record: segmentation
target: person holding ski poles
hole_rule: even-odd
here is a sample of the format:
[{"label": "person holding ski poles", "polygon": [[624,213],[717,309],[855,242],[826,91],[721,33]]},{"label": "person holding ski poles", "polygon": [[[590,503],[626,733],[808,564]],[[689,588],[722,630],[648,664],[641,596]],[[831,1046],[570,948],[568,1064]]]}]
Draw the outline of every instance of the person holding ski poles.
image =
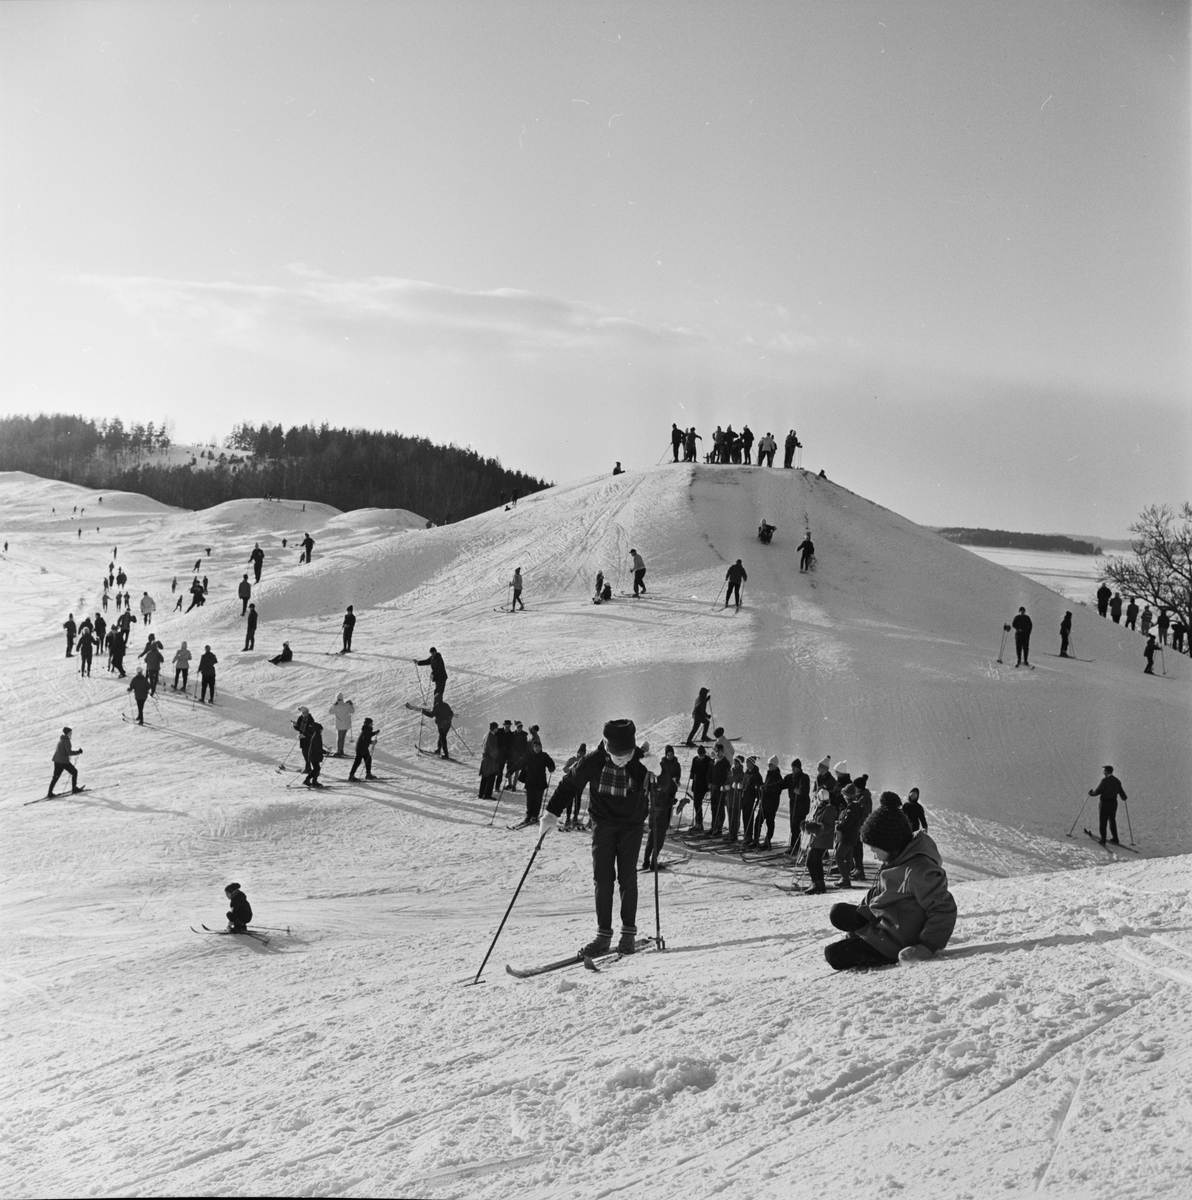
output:
[{"label": "person holding ski poles", "polygon": [[731,565],[726,573],[727,588],[726,593],[725,608],[729,607],[735,592],[736,598],[736,608],[741,608],[741,585],[748,578],[740,558],[735,563]]},{"label": "person holding ski poles", "polygon": [[710,692],[708,688],[701,686],[692,712],[693,724],[684,744],[689,747],[693,746],[696,733],[702,726],[702,732],[700,740],[705,742],[711,740],[708,735],[708,730],[711,718],[709,709],[710,703]]},{"label": "person holding ski poles", "polygon": [[521,570],[520,566],[516,567],[511,580],[508,586],[512,588],[512,601],[509,609],[510,613],[517,611],[519,604],[523,612],[525,607],[521,599],[523,584]]}]

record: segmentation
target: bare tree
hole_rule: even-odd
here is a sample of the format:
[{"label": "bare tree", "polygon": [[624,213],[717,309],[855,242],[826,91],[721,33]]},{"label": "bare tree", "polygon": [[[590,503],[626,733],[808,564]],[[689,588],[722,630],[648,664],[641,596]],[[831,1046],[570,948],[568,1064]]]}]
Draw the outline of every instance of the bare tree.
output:
[{"label": "bare tree", "polygon": [[1117,556],[1109,558],[1102,564],[1103,577],[1124,594],[1139,597],[1161,609],[1168,609],[1176,620],[1192,626],[1192,503],[1185,501],[1176,514],[1168,505],[1149,505],[1131,526],[1133,558]]}]

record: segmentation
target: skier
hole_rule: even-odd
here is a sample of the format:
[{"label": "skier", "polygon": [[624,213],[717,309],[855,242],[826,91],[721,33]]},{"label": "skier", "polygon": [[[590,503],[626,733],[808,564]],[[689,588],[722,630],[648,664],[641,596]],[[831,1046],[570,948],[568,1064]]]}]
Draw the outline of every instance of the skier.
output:
[{"label": "skier", "polygon": [[118,571],[116,578],[117,586],[121,589],[123,589],[126,583],[128,578],[122,567]]},{"label": "skier", "polygon": [[1112,835],[1109,840],[1114,844],[1120,844],[1116,822],[1117,803],[1119,798],[1124,801],[1128,799],[1120,780],[1115,776],[1111,765],[1104,765],[1103,770],[1103,778],[1097,786],[1089,791],[1089,796],[1099,796],[1099,840],[1101,845],[1105,846],[1107,829]]},{"label": "skier", "polygon": [[758,538],[762,543],[767,545],[771,543],[773,534],[777,527],[769,523],[763,518],[758,529]]},{"label": "skier", "polygon": [[1162,607],[1156,624],[1159,642],[1163,645],[1167,645],[1168,637],[1168,631],[1170,623],[1170,616],[1166,608]]},{"label": "skier", "polygon": [[1069,657],[1068,651],[1072,622],[1072,615],[1071,611],[1066,611],[1060,625],[1060,635],[1061,641],[1059,657],[1065,658]]},{"label": "skier", "polygon": [[731,754],[726,751],[725,744],[718,741],[714,747],[712,763],[709,774],[709,818],[710,822],[707,836],[713,838],[722,834],[726,812],[726,790],[729,786],[729,779],[732,763]]},{"label": "skier", "polygon": [[287,640],[283,642],[283,646],[281,652],[276,656],[270,659],[271,664],[276,665],[287,663],[293,660],[293,653]]},{"label": "skier", "polygon": [[854,784],[850,783],[842,789],[841,795],[844,805],[838,816],[836,827],[834,850],[835,863],[840,875],[840,880],[835,886],[841,889],[851,888],[854,869],[857,865],[854,861],[854,844],[860,832],[863,819],[858,790]]},{"label": "skier", "polygon": [[77,647],[81,661],[80,670],[80,675],[90,677],[91,673],[94,639],[92,629],[85,623],[78,637]]},{"label": "skier", "polygon": [[504,790],[503,777],[506,771],[512,747],[512,722],[507,718],[497,732],[497,768],[495,784],[499,792]]},{"label": "skier", "polygon": [[176,593],[177,589],[177,576],[173,575],[171,582],[171,594]]},{"label": "skier", "polygon": [[205,645],[204,652],[200,658],[198,666],[201,684],[201,690],[200,703],[204,701],[210,691],[210,703],[214,705],[216,677],[215,668],[218,660],[212,652],[209,645]]},{"label": "skier", "polygon": [[354,709],[354,703],[350,700],[345,700],[343,692],[339,692],[334,703],[329,710],[329,714],[334,717],[337,737],[337,746],[334,757],[341,758],[347,757],[344,750],[345,741],[352,728]]},{"label": "skier", "polygon": [[920,801],[920,791],[917,786],[910,789],[906,802],[902,807],[902,811],[910,823],[912,830],[916,832],[921,828],[925,831],[929,828],[926,815]]},{"label": "skier", "polygon": [[744,464],[752,466],[751,450],[755,439],[754,435],[746,423],[742,429],[740,437]]},{"label": "skier", "polygon": [[804,822],[803,828],[811,837],[806,864],[811,884],[803,889],[805,894],[826,894],[823,864],[825,852],[832,847],[839,810],[832,792],[825,787],[816,792],[816,807],[809,820]]},{"label": "skier", "polygon": [[1016,657],[1016,667],[1025,665],[1029,667],[1029,648],[1030,636],[1033,624],[1024,607],[1020,607],[1018,614],[1012,619],[1011,626],[1014,630]]},{"label": "skier", "polygon": [[955,927],[957,909],[937,846],[926,832],[913,833],[907,821],[898,810],[881,807],[867,819],[862,829],[862,841],[871,847],[880,865],[877,878],[860,905],[834,904],[829,915],[830,922],[849,936],[825,947],[825,959],[834,970],[885,965],[894,961],[911,962],[928,960],[945,947]]},{"label": "skier", "polygon": [[185,612],[188,613],[196,607],[201,606],[205,603],[205,589],[196,576],[188,589],[192,597],[190,605],[186,608]]},{"label": "skier", "polygon": [[189,664],[193,655],[188,649],[186,640],[182,642],[172,659],[175,670],[174,682],[171,690],[179,690],[179,680],[181,680],[181,690],[185,692],[187,687]]},{"label": "skier", "polygon": [[194,566],[192,570],[192,574],[196,574],[201,569],[202,559],[201,557],[198,559],[196,559]]},{"label": "skier", "polygon": [[686,436],[685,453],[685,461],[692,462],[697,461],[697,449],[696,442],[702,440],[702,437],[696,433],[695,427],[691,427],[687,432]]},{"label": "skier", "polygon": [[434,646],[432,646],[426,659],[413,661],[416,666],[429,666],[433,685],[434,697],[436,701],[442,699],[448,678],[448,674],[442,657]]},{"label": "skier", "polygon": [[147,591],[143,591],[139,604],[143,624],[147,626],[151,623],[152,616],[156,609],[156,603],[149,595]]},{"label": "skier", "polygon": [[[750,755],[746,760],[742,782],[740,808],[742,843],[743,849],[747,849],[756,844],[753,837],[755,813],[760,814],[760,806],[763,781],[756,755]],[[736,840],[736,820],[730,830],[732,840]]]},{"label": "skier", "polygon": [[526,755],[520,774],[526,790],[526,808],[525,825],[533,825],[538,822],[541,810],[542,800],[549,782],[549,776],[555,769],[555,764],[552,758],[544,751],[539,743],[531,746]]},{"label": "skier", "polygon": [[323,784],[319,782],[319,776],[321,772],[321,765],[325,757],[325,749],[322,737],[323,726],[312,719],[310,727],[311,731],[306,751],[307,771],[303,782],[305,787],[324,788]]},{"label": "skier", "polygon": [[1112,619],[1115,624],[1119,624],[1121,619],[1123,602],[1120,594],[1115,592],[1110,602],[1110,614]]},{"label": "skier", "polygon": [[803,541],[795,549],[801,554],[799,569],[801,573],[811,570],[815,549],[809,530]]},{"label": "skier", "polygon": [[[571,801],[565,811],[566,821],[563,828],[567,830],[578,830],[586,828],[581,819],[581,798],[578,793],[573,795]],[[563,768],[564,772],[570,772],[587,754],[587,744],[581,742],[573,755],[568,758]],[[590,821],[586,827],[590,828]]]},{"label": "skier", "polygon": [[678,428],[677,424],[673,423],[671,433],[671,442],[673,454],[673,462],[679,463],[679,451],[684,439],[684,433]]},{"label": "skier", "polygon": [[406,707],[416,711],[420,711],[424,716],[432,718],[435,722],[438,733],[438,739],[435,751],[436,756],[440,756],[445,759],[450,759],[447,737],[450,730],[454,713],[451,707],[437,694],[432,708],[423,708],[407,703]]},{"label": "skier", "polygon": [[1153,674],[1153,661],[1158,645],[1155,635],[1149,634],[1143,653],[1147,663],[1144,669],[1144,674]]},{"label": "skier", "polygon": [[342,624],[342,648],[340,653],[347,653],[352,651],[352,641],[354,628],[356,620],[352,605],[348,605]]},{"label": "skier", "polygon": [[792,759],[790,775],[785,776],[783,782],[787,791],[790,829],[790,841],[786,853],[792,857],[796,857],[800,848],[802,826],[810,811],[810,778],[803,769],[801,758]]},{"label": "skier", "polygon": [[242,580],[238,586],[237,593],[242,602],[242,617],[246,614],[249,601],[252,591],[252,587],[248,580],[248,576],[246,573],[242,575]]},{"label": "skier", "polygon": [[690,830],[704,831],[703,808],[703,798],[708,790],[712,759],[708,757],[705,746],[700,745],[690,762],[688,770],[693,811]]},{"label": "skier", "polygon": [[55,795],[54,788],[63,771],[71,776],[72,784],[72,795],[82,791],[83,787],[78,784],[78,771],[71,762],[71,757],[81,755],[83,751],[70,748],[72,729],[64,726],[52,759],[54,769],[46,798],[51,798]]},{"label": "skier", "polygon": [[150,695],[155,695],[160,675],[160,669],[164,662],[163,645],[151,634],[148,641],[138,658],[145,658],[145,674],[149,685]]},{"label": "skier", "polygon": [[740,558],[728,568],[725,576],[727,583],[726,597],[724,608],[728,608],[735,592],[736,598],[735,606],[738,610],[741,606],[741,584],[746,581],[748,577]]},{"label": "skier", "polygon": [[264,553],[260,548],[259,543],[254,543],[254,549],[248,557],[254,572],[255,582],[259,583],[260,581],[264,558]]},{"label": "skier", "polygon": [[643,557],[632,547],[630,553],[633,564],[633,594],[635,598],[640,594],[646,594],[644,579],[646,572],[646,567]]},{"label": "skier", "polygon": [[784,444],[784,469],[789,469],[792,467],[795,450],[798,443],[795,430],[791,429],[785,439]]},{"label": "skier", "polygon": [[258,621],[258,615],[255,603],[250,602],[248,606],[245,643],[242,652],[250,651],[255,649],[255,637]]},{"label": "skier", "polygon": [[[776,755],[768,758],[766,774],[761,786],[761,801],[753,829],[752,846],[767,851],[771,849],[777,814],[785,781]],[[761,830],[764,822],[766,829],[765,841],[761,842]]]},{"label": "skier", "polygon": [[136,674],[131,681],[127,690],[133,693],[136,703],[137,711],[136,724],[144,725],[143,713],[144,705],[150,691],[150,685],[143,673],[142,668],[138,667]]},{"label": "skier", "polygon": [[310,746],[315,721],[307,706],[299,706],[299,715],[292,724],[292,728],[298,733],[298,745],[303,758],[305,772],[309,772],[310,766]]},{"label": "skier", "polygon": [[66,632],[67,643],[65,656],[69,658],[73,656],[73,649],[77,631],[77,627],[73,617],[73,613],[69,613],[67,621],[62,626]]},{"label": "skier", "polygon": [[492,720],[483,745],[479,770],[480,781],[478,797],[482,799],[492,798],[493,789],[500,772],[499,724]]},{"label": "skier", "polygon": [[242,934],[247,932],[247,925],[253,918],[252,908],[246,895],[241,889],[239,882],[231,882],[224,889],[230,908],[226,915],[229,930]]},{"label": "skier", "polygon": [[376,777],[372,774],[371,747],[379,735],[379,730],[374,730],[372,718],[365,718],[359,735],[356,740],[354,761],[349,773],[348,780],[352,782],[358,782],[356,772],[362,763],[365,767],[365,780],[371,780]]},{"label": "skier", "polygon": [[701,687],[692,711],[693,725],[685,741],[686,746],[691,747],[694,743],[696,732],[702,727],[701,741],[709,741],[708,732],[711,717],[709,712],[710,698],[709,688]]},{"label": "skier", "polygon": [[559,816],[587,786],[589,790],[589,813],[592,824],[592,856],[597,930],[594,938],[581,950],[584,955],[600,955],[608,952],[613,938],[613,889],[615,880],[620,892],[621,933],[617,949],[621,954],[632,954],[636,948],[637,884],[636,865],[648,809],[647,789],[648,771],[641,760],[649,746],[637,747],[636,729],[632,719],[613,719],[604,724],[602,745],[587,755],[561,779],[540,821],[541,837],[558,827]]},{"label": "skier", "polygon": [[657,778],[653,782],[654,793],[649,832],[643,853],[641,871],[656,870],[659,856],[673,815],[682,768],[675,756],[673,746],[667,745],[660,763]]},{"label": "skier", "polygon": [[109,670],[115,670],[122,679],[127,677],[123,667],[123,660],[126,647],[126,637],[121,628],[117,626],[111,630],[108,636],[109,664]]},{"label": "skier", "polygon": [[309,563],[312,559],[314,539],[306,532],[301,543],[303,547],[303,554],[300,558],[300,563],[304,562]]},{"label": "skier", "polygon": [[1112,595],[1111,590],[1103,581],[1096,593],[1096,598],[1097,610],[1100,616],[1106,617],[1107,613],[1107,609]]},{"label": "skier", "polygon": [[520,566],[515,569],[512,578],[508,586],[513,589],[512,596],[512,602],[509,611],[511,613],[517,611],[519,604],[524,612],[524,604],[521,600],[521,596],[523,584]]},{"label": "skier", "polygon": [[767,432],[758,442],[758,465],[760,466],[764,463],[768,468],[772,468],[774,455],[776,451],[777,444],[771,432]]}]

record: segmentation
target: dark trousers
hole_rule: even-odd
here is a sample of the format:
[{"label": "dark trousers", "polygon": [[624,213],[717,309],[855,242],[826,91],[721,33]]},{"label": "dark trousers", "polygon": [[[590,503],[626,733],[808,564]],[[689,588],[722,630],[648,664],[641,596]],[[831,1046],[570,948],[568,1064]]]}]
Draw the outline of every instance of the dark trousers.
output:
[{"label": "dark trousers", "polygon": [[863,856],[863,844],[859,837],[854,843],[852,849],[852,861],[854,878],[863,880],[866,878],[864,869]]},{"label": "dark trousers", "polygon": [[1118,832],[1116,822],[1117,801],[1115,797],[1112,801],[1101,800],[1099,808],[1100,840],[1104,843],[1106,839],[1107,827],[1113,841],[1118,842]]},{"label": "dark trousers", "polygon": [[134,697],[136,703],[137,715],[136,721],[140,724],[144,724],[143,713],[145,701],[143,698],[135,696]]},{"label": "dark trousers", "polygon": [[353,628],[345,628],[343,631],[342,640],[343,644],[341,649],[345,652],[350,652],[352,648],[352,644]]},{"label": "dark trousers", "polygon": [[775,830],[776,817],[780,801],[776,799],[772,801],[763,801],[758,813],[754,831],[754,841],[760,841],[763,822],[766,828],[764,847],[770,848]]},{"label": "dark trousers", "polygon": [[514,589],[512,596],[512,601],[510,609],[510,612],[516,611],[519,605],[524,610],[524,604],[521,600],[521,589]]},{"label": "dark trousers", "polygon": [[657,863],[673,814],[673,798],[655,808],[653,822],[648,822],[650,829],[643,854],[643,866],[654,867]]},{"label": "dark trousers", "polygon": [[729,581],[726,596],[725,607],[728,607],[732,600],[735,592],[737,606],[739,607],[741,602],[740,589],[740,581]]},{"label": "dark trousers", "polygon": [[1068,654],[1069,642],[1069,632],[1062,629],[1060,634],[1061,638],[1060,656],[1065,658]]},{"label": "dark trousers", "polygon": [[639,594],[639,591],[644,594],[646,590],[644,583],[644,578],[646,571],[645,567],[634,571],[633,592],[635,596]]},{"label": "dark trousers", "polygon": [[480,782],[479,786],[478,797],[486,799],[492,798],[497,775],[494,774],[480,775]]},{"label": "dark trousers", "polygon": [[[747,845],[752,839],[753,820],[756,804],[754,798],[742,798],[740,804],[740,818],[743,840]],[[731,828],[729,834],[735,837],[736,833],[735,828]]]},{"label": "dark trousers", "polygon": [[204,701],[207,697],[209,690],[211,702],[214,703],[215,689],[215,675],[202,674],[201,677],[201,691],[200,702]]},{"label": "dark trousers", "polygon": [[526,787],[526,818],[527,823],[537,822],[540,816],[542,801],[545,789]]},{"label": "dark trousers", "polygon": [[733,786],[728,789],[725,801],[728,824],[728,839],[735,842],[738,838],[741,810],[741,793],[739,787]]},{"label": "dark trousers", "polygon": [[710,814],[710,832],[716,834],[720,832],[723,826],[724,816],[724,809],[723,790],[713,785],[710,790],[709,798]]},{"label": "dark trousers", "polygon": [[692,822],[693,827],[703,828],[703,799],[706,789],[706,784],[697,783],[692,786],[691,799],[693,811]]},{"label": "dark trousers", "polygon": [[318,760],[311,758],[308,764],[304,784],[317,784],[321,771],[321,759]]},{"label": "dark trousers", "polygon": [[679,453],[682,442],[680,441],[672,441],[673,461],[677,463],[679,460]]},{"label": "dark trousers", "polygon": [[246,615],[248,602],[249,602],[248,597],[241,597],[242,601],[242,616]]},{"label": "dark trousers", "polygon": [[366,778],[372,778],[372,760],[370,750],[358,750],[355,756],[354,761],[349,773],[349,778],[355,778],[359,766],[363,763],[365,767]]},{"label": "dark trousers", "polygon": [[833,905],[829,917],[833,926],[851,935],[824,948],[825,959],[834,970],[842,970],[851,968],[889,965],[893,960],[856,934],[870,923],[859,913],[858,906],[841,903]]},{"label": "dark trousers", "polygon": [[835,863],[840,875],[842,884],[850,884],[853,872],[853,852],[851,844],[847,844],[837,841],[835,848]]},{"label": "dark trousers", "polygon": [[74,635],[68,633],[67,640],[66,657],[73,657]]},{"label": "dark trousers", "polygon": [[1015,645],[1017,661],[1020,663],[1025,663],[1029,661],[1029,647],[1030,635],[1019,631],[1015,631]]},{"label": "dark trousers", "polygon": [[258,583],[260,582],[261,574],[261,566],[258,564],[254,564],[254,574],[255,582]]},{"label": "dark trousers", "polygon": [[255,627],[250,627],[246,632],[244,651],[255,650]]},{"label": "dark trousers", "polygon": [[808,851],[806,866],[809,876],[815,889],[822,892],[826,890],[823,866],[823,862],[826,850],[822,848],[813,848]]},{"label": "dark trousers", "polygon": [[436,748],[436,754],[440,754],[443,757],[449,757],[449,752],[447,738],[449,727],[444,728],[438,727],[438,738]]},{"label": "dark trousers", "polygon": [[54,768],[52,779],[47,793],[52,793],[55,786],[60,777],[64,772],[70,775],[72,783],[72,790],[77,789],[77,770],[71,763],[53,763]]},{"label": "dark trousers", "polygon": [[804,550],[801,555],[799,568],[801,572],[807,570],[812,556],[808,551]]},{"label": "dark trousers", "polygon": [[345,729],[341,730],[337,730],[337,743],[336,756],[341,757],[345,756],[344,751],[344,747],[347,735],[350,730]]},{"label": "dark trousers", "polygon": [[80,675],[91,676],[92,653],[89,651],[80,651],[81,662]]},{"label": "dark trousers", "polygon": [[186,690],[188,679],[188,668],[177,668],[175,672],[173,688],[178,690],[179,680],[181,680],[182,690]]},{"label": "dark trousers", "polygon": [[705,741],[709,740],[708,733],[710,718],[704,717],[705,718],[694,717],[692,728],[685,740],[687,745],[692,745],[694,741],[696,733],[702,727],[701,740]]},{"label": "dark trousers", "polygon": [[792,467],[792,462],[794,454],[794,450],[793,446],[788,448],[784,448],[784,468],[788,469]]},{"label": "dark trousers", "polygon": [[592,836],[592,855],[595,903],[598,932],[612,937],[613,932],[612,915],[614,883],[618,886],[621,900],[621,920],[623,930],[636,932],[636,916],[638,895],[637,878],[637,857],[642,843],[643,825],[618,826],[596,821]]}]

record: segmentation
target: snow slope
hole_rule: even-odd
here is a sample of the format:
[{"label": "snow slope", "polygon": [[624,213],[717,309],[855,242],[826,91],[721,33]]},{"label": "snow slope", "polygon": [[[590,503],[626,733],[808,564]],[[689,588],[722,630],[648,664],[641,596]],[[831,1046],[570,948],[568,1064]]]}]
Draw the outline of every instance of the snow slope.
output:
[{"label": "snow slope", "polygon": [[[1141,677],[1140,639],[1077,610],[1078,663],[1049,658],[1064,599],[828,482],[797,472],[678,466],[565,485],[450,527],[427,530],[415,515],[245,502],[191,514],[131,499],[80,538],[60,510],[91,494],[31,477],[0,476],[0,532],[10,540],[0,614],[3,695],[22,736],[6,746],[3,860],[3,1167],[11,1195],[235,1193],[467,1196],[745,1195],[1162,1196],[1192,1191],[1186,1139],[1192,997],[1187,660],[1167,659],[1167,677]],[[787,868],[695,854],[659,878],[666,953],[516,982],[502,964],[556,959],[592,932],[586,838],[556,834],[541,851],[479,987],[468,987],[531,853],[534,835],[507,831],[521,797],[476,801],[474,768],[416,755],[419,719],[401,706],[427,681],[410,662],[434,644],[446,655],[460,733],[475,751],[490,718],[538,723],[557,762],[612,715],[630,715],[653,741],[682,739],[697,686],[711,686],[716,714],[749,752],[845,757],[875,788],[920,786],[955,886],[961,917],[947,953],[926,966],[835,977],[821,959],[831,898],[792,898]],[[220,656],[219,708],[200,708],[166,688],[142,729],[120,720],[128,695],[102,667],[80,681],[59,640],[66,610],[94,609],[114,541],[135,595],[154,593],[167,657],[183,638]],[[351,788],[330,759],[323,794],[294,787],[291,721],[300,702],[321,716],[341,689],[382,726],[377,783]],[[1113,761],[1129,792],[1140,857],[1065,837],[1103,761]],[[268,946],[191,934],[188,925],[220,925],[227,879],[241,881],[262,924],[282,927]],[[23,807],[44,791],[56,732],[71,723],[87,793]],[[256,652],[243,653],[236,588],[254,540],[267,552]],[[1022,603],[1036,620],[1033,673],[995,663],[1002,626]],[[627,585],[630,546],[646,555],[648,597],[596,607],[587,601],[596,568]],[[200,555],[213,590],[206,608],[173,616],[165,599]],[[727,564],[741,556],[750,575],[740,612],[715,606]],[[517,564],[525,574],[527,614],[494,611]],[[818,571],[799,576],[794,548],[809,523],[818,548]],[[352,657],[333,655],[346,603],[360,614]],[[299,567],[294,546],[305,528],[317,539],[313,564]],[[297,654],[288,668],[266,662],[286,637]],[[763,515],[780,528],[769,548],[752,536]],[[654,931],[646,888],[639,924]]]}]

